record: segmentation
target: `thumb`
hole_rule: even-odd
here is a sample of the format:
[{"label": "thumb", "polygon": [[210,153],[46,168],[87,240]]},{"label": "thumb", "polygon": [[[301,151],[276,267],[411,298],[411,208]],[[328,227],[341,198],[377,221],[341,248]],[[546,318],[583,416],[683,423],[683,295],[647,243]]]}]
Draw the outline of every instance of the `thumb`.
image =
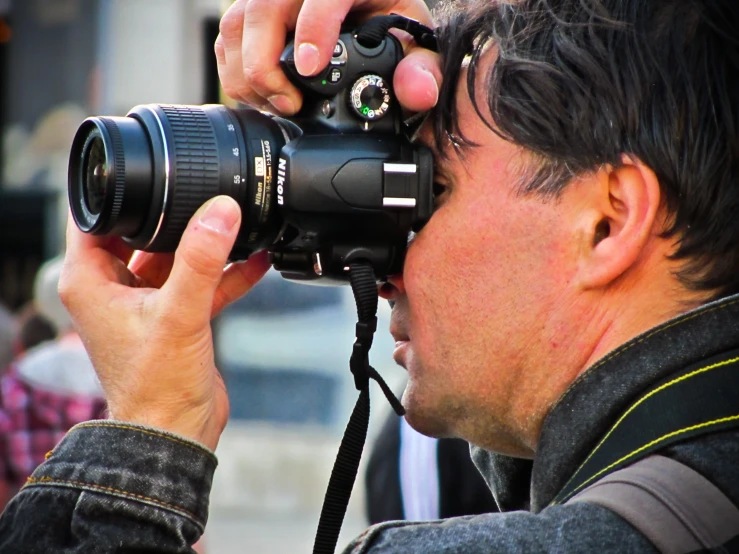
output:
[{"label": "thumb", "polygon": [[209,201],[196,212],[190,221],[177,249],[171,273],[162,290],[173,306],[177,306],[178,315],[187,319],[189,325],[200,326],[209,322],[215,292],[223,276],[223,271],[239,230],[241,218],[240,206],[229,196],[219,196]]}]

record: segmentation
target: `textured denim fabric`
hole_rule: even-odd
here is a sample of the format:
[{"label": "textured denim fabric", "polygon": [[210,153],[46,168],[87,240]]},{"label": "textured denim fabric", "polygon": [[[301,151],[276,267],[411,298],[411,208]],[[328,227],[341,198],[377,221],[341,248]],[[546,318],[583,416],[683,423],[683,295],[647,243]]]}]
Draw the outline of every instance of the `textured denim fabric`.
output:
[{"label": "textured denim fabric", "polygon": [[0,519],[0,551],[4,554],[27,553],[191,552],[190,546],[202,535],[207,519],[209,494],[217,462],[215,456],[201,445],[162,431],[113,421],[97,421],[80,424],[73,428],[42,465],[35,470],[22,490],[9,504]]},{"label": "textured denim fabric", "polygon": [[[656,552],[652,545],[630,525],[607,509],[584,502],[548,507],[555,495],[622,411],[653,384],[701,360],[739,347],[739,295],[701,308],[665,324],[625,344],[586,371],[559,400],[546,419],[535,461],[511,459],[473,448],[474,459],[505,513],[473,516],[423,523],[391,522],[372,527],[346,548],[347,554],[408,553],[573,552]],[[96,422],[75,427],[7,508],[0,521],[0,553],[68,552],[188,552],[206,524],[208,496],[216,461],[212,453],[191,442],[155,430],[113,422]],[[698,470],[739,505],[739,431],[726,431],[685,441],[660,452]]]}]

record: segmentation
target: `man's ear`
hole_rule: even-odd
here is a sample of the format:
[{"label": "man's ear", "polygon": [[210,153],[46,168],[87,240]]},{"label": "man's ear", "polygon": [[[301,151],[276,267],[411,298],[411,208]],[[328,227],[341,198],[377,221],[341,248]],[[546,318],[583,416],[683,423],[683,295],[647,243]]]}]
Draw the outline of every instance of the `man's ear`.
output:
[{"label": "man's ear", "polygon": [[663,229],[658,217],[662,198],[658,180],[654,172],[640,161],[625,156],[620,167],[606,166],[592,176],[591,191],[588,195],[586,215],[581,219],[580,237],[585,243],[580,247],[581,257],[579,271],[581,284],[586,288],[600,288],[609,285],[638,263],[649,246],[652,238]]}]

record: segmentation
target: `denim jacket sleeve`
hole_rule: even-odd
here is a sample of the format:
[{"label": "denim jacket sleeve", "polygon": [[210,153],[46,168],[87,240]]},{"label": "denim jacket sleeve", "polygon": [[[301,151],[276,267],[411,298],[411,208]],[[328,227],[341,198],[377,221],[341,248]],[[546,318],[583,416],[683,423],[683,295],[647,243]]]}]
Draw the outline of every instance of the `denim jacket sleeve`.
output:
[{"label": "denim jacket sleeve", "polygon": [[75,426],[34,472],[20,492],[9,504],[0,518],[0,553],[122,553],[133,552],[192,553],[191,547],[203,533],[207,519],[209,495],[217,461],[215,455],[197,443],[157,430],[114,421],[94,421]]}]

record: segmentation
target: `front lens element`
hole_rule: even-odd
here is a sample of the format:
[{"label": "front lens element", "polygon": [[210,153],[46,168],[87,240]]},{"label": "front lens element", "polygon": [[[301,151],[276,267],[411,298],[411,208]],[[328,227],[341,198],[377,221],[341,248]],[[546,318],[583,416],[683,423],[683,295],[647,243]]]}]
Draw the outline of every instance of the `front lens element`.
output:
[{"label": "front lens element", "polygon": [[89,149],[85,154],[83,174],[87,176],[83,184],[83,198],[89,212],[93,215],[99,215],[103,209],[107,192],[108,164],[104,143],[100,136],[95,136],[88,147]]}]

